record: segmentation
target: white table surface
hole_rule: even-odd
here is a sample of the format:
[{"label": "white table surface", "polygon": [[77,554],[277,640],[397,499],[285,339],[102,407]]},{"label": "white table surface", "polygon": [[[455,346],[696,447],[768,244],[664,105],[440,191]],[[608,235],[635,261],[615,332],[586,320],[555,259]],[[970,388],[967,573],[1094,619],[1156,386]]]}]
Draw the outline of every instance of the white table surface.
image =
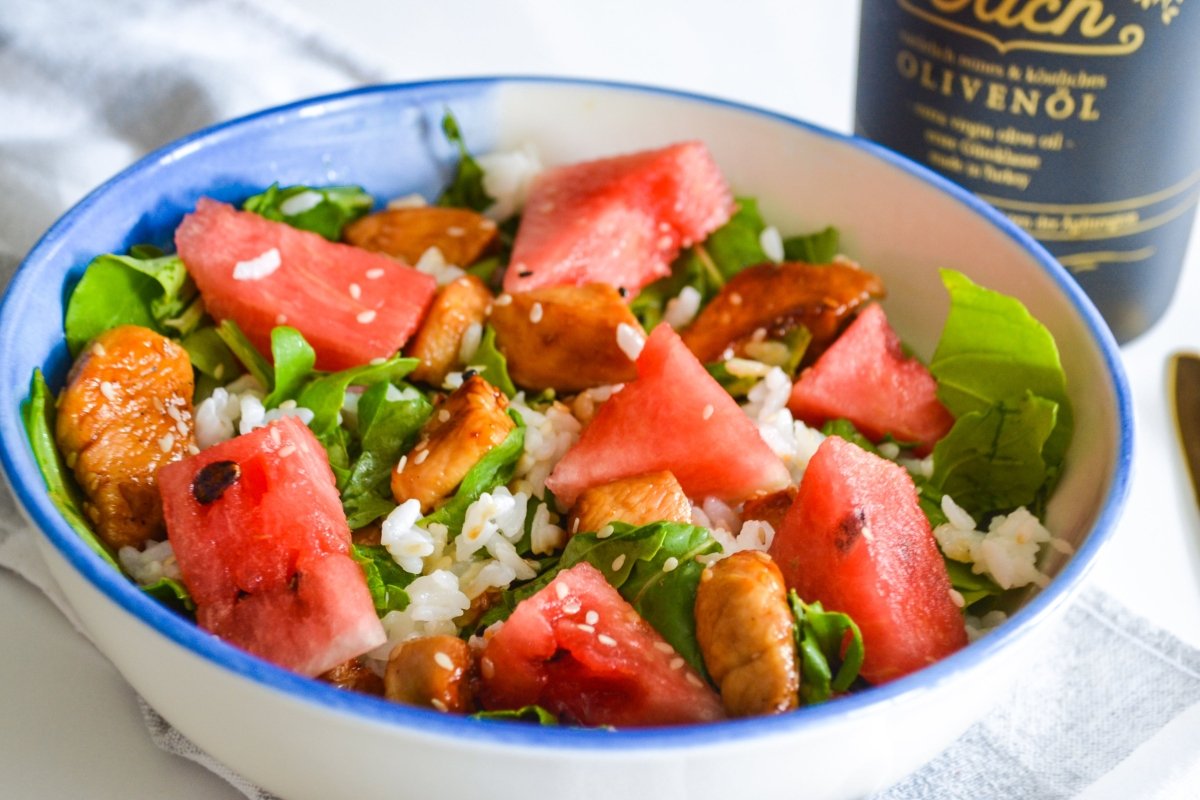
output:
[{"label": "white table surface", "polygon": [[[740,2],[625,0],[579,3],[556,0],[450,0],[417,2],[380,0],[292,0],[299,10],[321,20],[331,34],[385,68],[389,80],[500,73],[566,75],[653,83],[735,99],[792,114],[842,132],[851,130],[859,5],[851,0],[744,0]],[[163,797],[179,800],[241,798],[241,794],[201,767],[158,750],[148,739],[133,693],[117,673],[39,592],[11,573],[0,570],[0,641],[5,642],[0,670],[0,793],[6,798],[88,798],[92,800]],[[1118,531],[1089,578],[1135,611],[1200,647],[1200,516],[1185,476],[1165,392],[1167,356],[1178,349],[1200,348],[1195,309],[1200,306],[1200,246],[1195,235],[1176,300],[1160,324],[1122,350],[1136,409],[1137,439],[1133,488]]]}]

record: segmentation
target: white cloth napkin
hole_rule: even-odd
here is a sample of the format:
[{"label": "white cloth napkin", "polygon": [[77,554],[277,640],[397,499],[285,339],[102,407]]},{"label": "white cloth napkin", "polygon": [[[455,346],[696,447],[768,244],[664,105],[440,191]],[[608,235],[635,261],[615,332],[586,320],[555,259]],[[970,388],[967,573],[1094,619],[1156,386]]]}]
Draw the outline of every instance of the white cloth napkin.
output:
[{"label": "white cloth napkin", "polygon": [[[0,287],[43,230],[87,191],[147,151],[204,125],[297,98],[381,80],[384,71],[361,61],[286,7],[250,0],[57,0],[33,3],[7,3],[0,17]],[[1134,615],[1098,590],[1087,590],[1071,607],[1020,683],[989,715],[934,761],[878,797],[882,800],[941,798],[1051,798],[1200,797],[1200,721],[1200,653]],[[74,623],[74,617],[37,554],[32,536],[6,487],[0,485],[0,564],[39,586]],[[273,798],[197,748],[143,702],[141,711],[156,745],[208,767],[252,800]]]}]

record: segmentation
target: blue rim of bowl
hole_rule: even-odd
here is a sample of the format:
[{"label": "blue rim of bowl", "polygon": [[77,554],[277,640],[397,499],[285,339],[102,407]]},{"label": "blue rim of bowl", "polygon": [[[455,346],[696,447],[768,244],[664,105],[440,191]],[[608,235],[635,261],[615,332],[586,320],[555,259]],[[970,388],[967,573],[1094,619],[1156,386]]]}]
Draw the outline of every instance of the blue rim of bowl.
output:
[{"label": "blue rim of bowl", "polygon": [[[18,409],[23,397],[17,387],[0,386],[0,459],[7,474],[24,480],[9,482],[20,502],[58,552],[101,593],[163,636],[217,666],[290,697],[380,725],[396,725],[431,736],[471,740],[498,746],[615,752],[702,746],[783,735],[838,719],[866,714],[880,706],[902,703],[950,681],[1007,648],[1072,596],[1116,525],[1129,488],[1133,448],[1133,419],[1130,393],[1115,340],[1092,303],[1060,264],[1035,240],[986,203],[951,181],[885,148],[860,137],[835,132],[785,114],[718,97],[634,83],[552,76],[500,75],[375,85],[299,100],[207,127],[151,152],[89,193],[54,224],[32,249],[12,279],[5,301],[23,284],[34,263],[68,234],[74,221],[111,188],[133,174],[192,149],[230,129],[323,106],[335,107],[380,94],[434,90],[487,90],[509,85],[540,84],[656,95],[725,108],[790,125],[864,151],[891,166],[923,181],[985,218],[1030,254],[1070,301],[1102,351],[1117,407],[1118,451],[1111,484],[1091,533],[1046,589],[1033,596],[998,630],[917,673],[820,705],[802,708],[784,715],[689,726],[613,731],[565,727],[547,727],[451,716],[352,693],[291,673],[216,639],[147,596],[88,549],[51,504],[25,436]],[[0,304],[0,331],[8,329],[13,303]]]}]

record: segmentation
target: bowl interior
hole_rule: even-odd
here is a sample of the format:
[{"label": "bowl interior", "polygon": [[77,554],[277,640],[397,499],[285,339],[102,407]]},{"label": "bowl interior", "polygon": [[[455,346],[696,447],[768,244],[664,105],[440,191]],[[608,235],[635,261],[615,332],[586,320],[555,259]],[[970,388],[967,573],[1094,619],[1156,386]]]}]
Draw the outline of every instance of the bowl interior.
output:
[{"label": "bowl interior", "polygon": [[[519,730],[420,713],[365,698],[348,698],[314,682],[296,678],[203,636],[112,574],[78,542],[50,504],[25,440],[18,411],[35,367],[44,370],[52,386],[60,387],[69,363],[62,337],[63,301],[92,256],[146,242],[170,247],[172,230],[203,194],[234,202],[273,183],[360,184],[379,199],[419,192],[431,198],[450,177],[456,155],[439,130],[443,110],[452,108],[474,153],[533,144],[548,165],[694,138],[706,141],[736,192],[758,196],[764,217],[786,234],[838,226],[846,253],[883,277],[888,287],[887,312],[906,341],[922,356],[930,356],[948,305],[936,268],[956,268],[986,286],[1017,296],[1052,330],[1060,347],[1078,420],[1068,468],[1050,509],[1048,525],[1077,548],[1074,558],[1049,564],[1058,577],[997,632],[927,670],[842,701],[779,718],[738,723],[736,735],[820,723],[825,717],[896,699],[910,690],[931,688],[960,671],[973,669],[1066,599],[1111,531],[1126,491],[1132,444],[1130,400],[1114,342],[1090,303],[1065,272],[1029,238],[955,186],[868,143],[817,129],[784,117],[720,101],[639,87],[542,79],[485,79],[371,88],[287,106],[201,132],[152,154],[94,192],[63,218],[34,248],[8,290],[0,315],[0,441],[6,471],[21,502],[55,548],[99,589],[163,635],[238,673],[349,713],[451,733],[550,746],[599,743],[590,732]],[[639,746],[648,738],[670,745],[724,737],[720,725],[702,729],[605,734],[603,747]]]}]

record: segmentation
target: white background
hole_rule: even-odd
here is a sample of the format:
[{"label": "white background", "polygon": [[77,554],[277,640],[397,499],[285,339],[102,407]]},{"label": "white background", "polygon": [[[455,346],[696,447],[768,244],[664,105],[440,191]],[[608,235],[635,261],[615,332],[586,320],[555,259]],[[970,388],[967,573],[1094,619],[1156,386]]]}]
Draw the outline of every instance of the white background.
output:
[{"label": "white background", "polygon": [[[381,64],[389,81],[480,74],[540,74],[591,77],[657,84],[725,97],[774,109],[844,132],[851,131],[859,4],[850,0],[742,0],[738,2],[510,0],[391,2],[380,0],[292,0],[299,12],[319,18],[329,33],[368,62]],[[0,774],[5,798],[113,798],[168,797],[177,800],[241,798],[239,793],[200,767],[157,750],[146,735],[133,694],[109,664],[35,590],[10,573],[0,571],[0,687]],[[1138,437],[1133,490],[1121,526],[1091,578],[1135,611],[1200,647],[1200,520],[1175,442],[1164,369],[1170,352],[1200,346],[1194,311],[1200,303],[1200,248],[1194,243],[1176,302],[1159,326],[1122,350],[1134,394]]]}]

